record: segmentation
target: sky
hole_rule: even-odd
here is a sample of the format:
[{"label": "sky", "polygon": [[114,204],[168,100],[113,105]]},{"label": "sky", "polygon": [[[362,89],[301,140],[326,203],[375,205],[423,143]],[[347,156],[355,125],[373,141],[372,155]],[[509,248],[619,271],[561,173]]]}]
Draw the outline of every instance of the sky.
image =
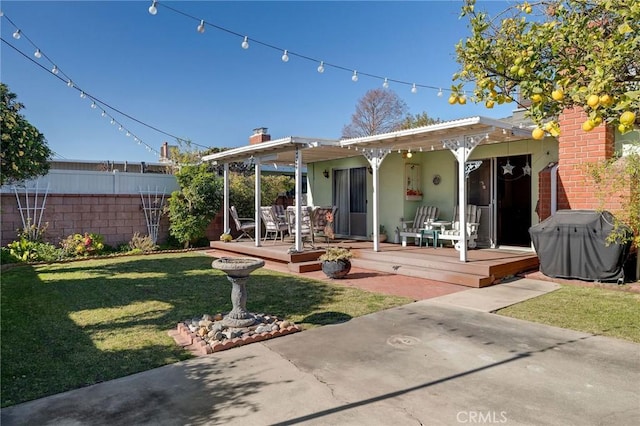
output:
[{"label": "sky", "polygon": [[[453,74],[459,69],[455,59],[455,44],[468,35],[467,21],[458,17],[462,1],[178,1],[158,1],[156,16],[147,12],[152,1],[1,1],[0,78],[26,107],[21,111],[27,120],[41,131],[57,159],[144,162],[157,162],[161,143],[177,144],[176,137],[191,141],[194,148],[244,146],[255,128],[266,127],[273,140],[290,136],[338,139],[344,126],[349,123],[358,101],[368,90],[381,87],[384,80],[361,74],[369,74],[407,83],[391,82],[389,88],[407,103],[411,115],[426,112],[430,117],[449,120],[481,115],[497,119],[511,115],[514,104],[488,110],[482,105],[449,105],[447,101]],[[506,8],[508,1],[479,2],[479,8],[497,11]],[[202,19],[206,22],[204,34],[195,30]],[[243,36],[249,37],[249,49],[241,49]],[[320,61],[326,62],[324,74],[316,72]],[[284,48],[290,52],[288,63],[281,60]],[[12,36],[18,27],[22,34],[19,40]],[[353,70],[360,74],[357,82],[352,81]],[[410,93],[413,82],[418,86],[417,93]],[[37,48],[43,55],[38,59],[33,55]],[[50,71],[55,64],[59,70],[57,76]],[[72,79],[74,87],[67,87],[67,79]],[[81,99],[80,89],[89,96]],[[445,94],[437,96],[440,87]]]}]

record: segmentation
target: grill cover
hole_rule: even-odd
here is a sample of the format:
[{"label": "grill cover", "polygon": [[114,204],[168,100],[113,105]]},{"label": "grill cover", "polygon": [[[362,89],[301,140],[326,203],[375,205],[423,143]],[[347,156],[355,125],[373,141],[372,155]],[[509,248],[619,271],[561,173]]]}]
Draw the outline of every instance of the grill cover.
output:
[{"label": "grill cover", "polygon": [[614,243],[607,245],[606,240],[613,228],[614,220],[613,215],[608,211],[601,212],[586,210],[562,210],[537,225],[532,226],[529,230],[532,241],[540,261],[540,271],[550,277],[579,279],[591,281],[611,281],[624,282],[623,266],[629,253],[630,243],[620,244]]}]

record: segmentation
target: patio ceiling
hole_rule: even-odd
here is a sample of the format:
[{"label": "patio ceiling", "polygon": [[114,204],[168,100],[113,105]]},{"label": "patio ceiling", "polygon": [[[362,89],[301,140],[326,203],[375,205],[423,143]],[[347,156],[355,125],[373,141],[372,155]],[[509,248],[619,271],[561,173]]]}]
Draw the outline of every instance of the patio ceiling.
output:
[{"label": "patio ceiling", "polygon": [[508,122],[480,116],[444,122],[422,127],[383,134],[343,140],[322,139],[301,137],[291,137],[244,146],[202,157],[202,161],[210,161],[220,164],[231,162],[240,162],[259,157],[262,163],[271,163],[293,165],[295,161],[295,147],[301,148],[302,161],[306,164],[362,155],[364,149],[410,150],[415,152],[445,149],[442,140],[468,136],[487,135],[480,144],[489,144],[520,140],[530,138],[530,130],[516,126]]}]

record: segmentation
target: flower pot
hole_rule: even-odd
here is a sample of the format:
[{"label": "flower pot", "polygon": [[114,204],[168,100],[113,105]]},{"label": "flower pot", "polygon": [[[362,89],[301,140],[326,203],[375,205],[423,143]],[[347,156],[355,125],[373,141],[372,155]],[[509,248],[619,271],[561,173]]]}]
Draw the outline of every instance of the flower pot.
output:
[{"label": "flower pot", "polygon": [[336,279],[342,278],[346,276],[349,272],[351,268],[351,262],[347,259],[337,259],[339,260],[326,261],[322,261],[322,270],[329,278]]}]

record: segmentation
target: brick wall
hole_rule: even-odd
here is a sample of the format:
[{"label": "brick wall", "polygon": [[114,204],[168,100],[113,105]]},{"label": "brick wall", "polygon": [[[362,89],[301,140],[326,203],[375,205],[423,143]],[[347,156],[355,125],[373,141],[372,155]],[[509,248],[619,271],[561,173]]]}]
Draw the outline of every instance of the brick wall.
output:
[{"label": "brick wall", "polygon": [[[88,232],[102,234],[105,239],[105,243],[115,247],[120,244],[129,242],[136,231],[145,236],[148,232],[140,195],[84,195],[48,194],[41,223],[49,223],[45,238],[49,242],[56,245],[63,239],[72,234]],[[15,194],[2,194],[0,198],[2,219],[1,228],[1,241],[2,247],[17,238],[17,230],[23,226]],[[158,243],[166,242],[168,235],[168,217],[162,216],[158,237]],[[24,199],[20,202],[25,206]]]}]

